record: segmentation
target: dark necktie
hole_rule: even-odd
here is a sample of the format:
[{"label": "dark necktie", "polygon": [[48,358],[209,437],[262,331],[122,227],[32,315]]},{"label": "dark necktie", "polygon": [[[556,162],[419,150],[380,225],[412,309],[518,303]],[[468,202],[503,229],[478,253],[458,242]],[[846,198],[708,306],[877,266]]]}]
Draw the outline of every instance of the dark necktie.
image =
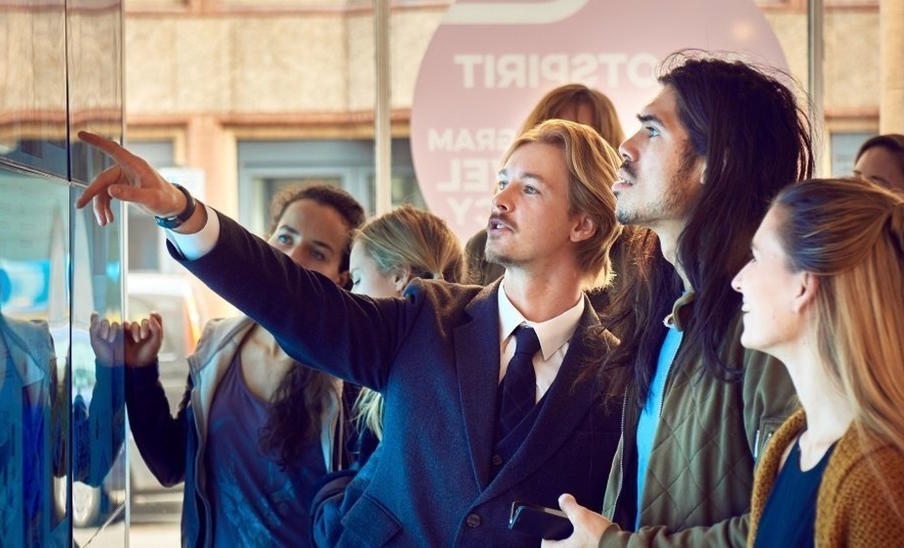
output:
[{"label": "dark necktie", "polygon": [[536,390],[536,379],[533,364],[533,357],[540,348],[540,344],[536,334],[532,328],[524,326],[518,326],[514,332],[516,344],[514,354],[509,362],[502,382],[498,426],[498,439],[504,439],[513,428],[525,417],[535,404]]}]

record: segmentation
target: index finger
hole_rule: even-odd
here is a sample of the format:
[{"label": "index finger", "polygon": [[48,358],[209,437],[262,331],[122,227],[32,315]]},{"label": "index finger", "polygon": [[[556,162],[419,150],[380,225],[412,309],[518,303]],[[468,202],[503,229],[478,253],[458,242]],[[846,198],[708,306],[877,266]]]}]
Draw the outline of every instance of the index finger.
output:
[{"label": "index finger", "polygon": [[83,130],[78,132],[79,139],[92,146],[100,149],[113,158],[116,163],[126,167],[136,167],[140,159],[114,141],[96,134]]}]

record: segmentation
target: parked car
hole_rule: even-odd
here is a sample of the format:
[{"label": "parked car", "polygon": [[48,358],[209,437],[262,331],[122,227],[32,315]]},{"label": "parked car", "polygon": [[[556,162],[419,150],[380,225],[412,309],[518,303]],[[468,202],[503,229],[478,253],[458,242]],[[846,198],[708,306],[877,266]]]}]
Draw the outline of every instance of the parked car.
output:
[{"label": "parked car", "polygon": [[[188,374],[187,356],[193,352],[201,332],[203,311],[188,278],[179,274],[131,272],[127,276],[128,318],[132,320],[146,317],[153,311],[159,312],[163,319],[164,333],[163,345],[158,356],[160,379],[170,405],[171,414],[175,416],[184,393]],[[131,496],[131,521],[176,521],[180,519],[183,488],[181,484],[170,488],[163,487],[150,471],[142,458],[130,433],[129,440]]]}]

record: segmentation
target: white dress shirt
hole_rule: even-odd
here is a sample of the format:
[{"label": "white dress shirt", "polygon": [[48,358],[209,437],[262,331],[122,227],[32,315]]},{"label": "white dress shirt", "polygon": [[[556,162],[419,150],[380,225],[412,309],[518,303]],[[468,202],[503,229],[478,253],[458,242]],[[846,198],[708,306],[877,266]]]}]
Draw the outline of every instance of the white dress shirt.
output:
[{"label": "white dress shirt", "polygon": [[199,205],[205,208],[207,215],[207,220],[205,225],[200,231],[190,234],[183,234],[169,230],[165,230],[167,238],[181,253],[188,260],[195,260],[205,255],[214,248],[217,242],[219,234],[219,221],[217,215],[214,210],[199,201]]},{"label": "white dress shirt", "polygon": [[505,293],[505,279],[503,279],[498,292],[498,306],[500,325],[500,362],[499,383],[504,377],[508,364],[515,352],[515,338],[512,333],[520,325],[525,325],[534,329],[540,342],[540,351],[532,357],[536,380],[536,392],[535,403],[541,399],[555,379],[569,347],[569,342],[584,311],[585,304],[583,295],[574,306],[554,318],[539,323],[527,321],[511,302]]}]

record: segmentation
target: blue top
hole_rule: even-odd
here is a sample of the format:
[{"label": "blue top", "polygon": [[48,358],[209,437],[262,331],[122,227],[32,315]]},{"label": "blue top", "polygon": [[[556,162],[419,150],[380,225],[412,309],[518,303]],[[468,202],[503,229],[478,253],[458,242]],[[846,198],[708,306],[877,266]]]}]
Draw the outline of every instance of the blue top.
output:
[{"label": "blue top", "polygon": [[656,369],[648,394],[645,405],[641,412],[638,422],[636,436],[637,458],[637,509],[635,525],[635,530],[640,528],[641,503],[647,468],[661,414],[666,380],[671,366],[675,358],[683,338],[683,332],[679,330],[673,325],[669,325],[667,333],[661,346]]},{"label": "blue top", "polygon": [[252,395],[242,377],[238,351],[215,394],[211,409],[206,453],[207,481],[212,508],[213,525],[210,529],[214,547],[257,546],[310,546],[308,533],[309,503],[315,486],[327,472],[319,442],[312,443],[297,462],[287,470],[281,469],[274,455],[264,453],[259,444],[260,431],[268,418],[269,404]]},{"label": "blue top", "polygon": [[795,442],[785,464],[778,475],[766,503],[760,520],[754,545],[755,548],[776,546],[795,547],[813,547],[815,515],[818,492],[824,471],[834,447],[829,448],[816,466],[806,471],[801,471],[799,442]]}]

